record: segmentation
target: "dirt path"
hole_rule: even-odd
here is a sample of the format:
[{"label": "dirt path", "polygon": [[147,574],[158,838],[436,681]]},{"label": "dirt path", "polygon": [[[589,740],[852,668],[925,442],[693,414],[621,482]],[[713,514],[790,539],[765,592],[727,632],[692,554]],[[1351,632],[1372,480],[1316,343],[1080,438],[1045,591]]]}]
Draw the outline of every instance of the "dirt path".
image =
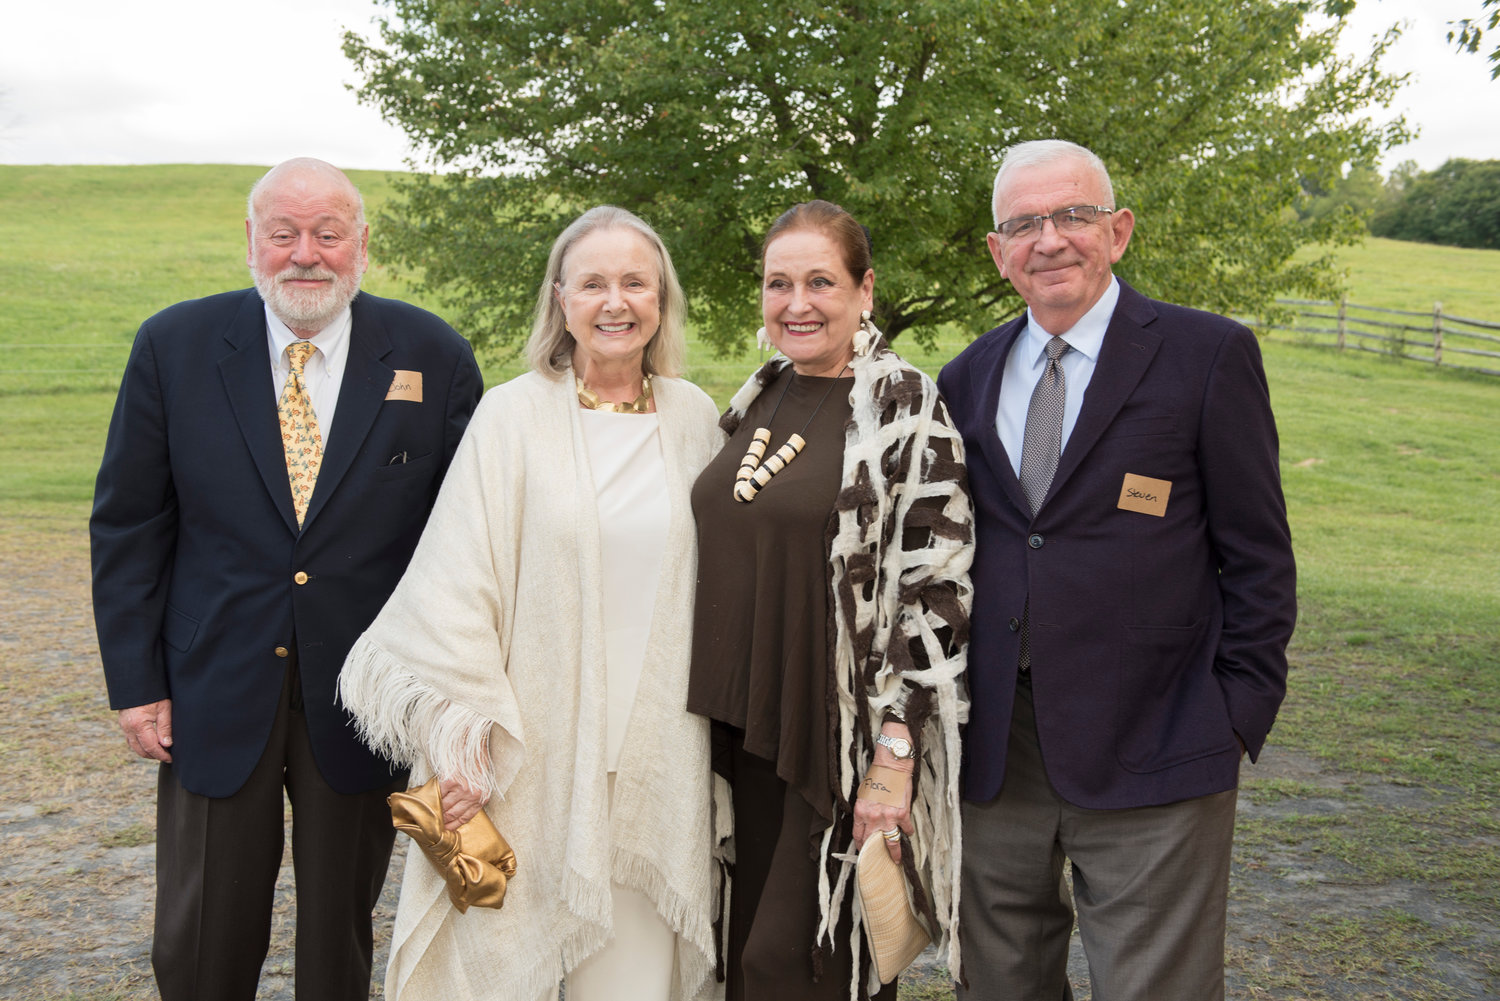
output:
[{"label": "dirt path", "polygon": [[[154,807],[156,767],[130,755],[107,707],[89,603],[87,540],[82,530],[10,525],[0,526],[0,664],[0,747],[9,765],[0,778],[0,997],[46,1001],[131,1001],[156,997],[149,968],[154,886]],[[289,853],[279,880],[272,941],[259,996],[270,1001],[292,1001],[293,905]],[[383,971],[385,946],[395,905],[395,880],[389,881],[378,918],[377,969]]]},{"label": "dirt path", "polygon": [[[87,541],[81,527],[7,523],[0,525],[0,745],[9,766],[0,777],[0,997],[50,1001],[122,1001],[155,998],[149,961],[154,867],[154,768],[128,754],[106,703],[89,605]],[[1228,996],[1283,1001],[1494,998],[1500,991],[1500,920],[1416,882],[1368,879],[1307,843],[1264,836],[1280,817],[1320,817],[1374,823],[1392,808],[1417,806],[1444,793],[1424,788],[1362,785],[1351,799],[1356,780],[1272,747],[1239,800],[1242,830],[1249,832],[1237,846],[1231,893]],[[273,939],[259,998],[291,1001],[292,907],[288,858],[278,890]],[[1371,915],[1385,915],[1411,933],[1354,947],[1329,933],[1343,927],[1369,929]],[[396,878],[391,878],[377,916],[377,982],[394,909]],[[904,998],[951,998],[940,976],[930,972],[903,988]],[[1295,797],[1258,792],[1295,787]],[[1085,977],[1083,960],[1075,954],[1075,975]]]}]

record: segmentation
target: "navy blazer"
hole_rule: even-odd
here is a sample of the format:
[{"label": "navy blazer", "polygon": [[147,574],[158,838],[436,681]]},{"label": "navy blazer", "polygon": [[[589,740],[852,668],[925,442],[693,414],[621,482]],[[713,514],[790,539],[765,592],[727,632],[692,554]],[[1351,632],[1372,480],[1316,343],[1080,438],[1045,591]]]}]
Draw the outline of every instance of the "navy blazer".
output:
[{"label": "navy blazer", "polygon": [[[357,793],[390,783],[399,773],[357,739],[347,712],[335,701],[337,677],[350,646],[380,610],[409,561],[452,456],[481,394],[481,377],[470,345],[437,316],[407,304],[360,293],[353,302],[349,353],[317,483],[300,533],[295,520],[278,420],[262,299],[249,289],[177,304],[145,321],[135,339],[114,411],[96,487],[91,523],[95,615],[111,707],[119,710],[171,698],[174,768],[184,789],[214,798],[231,795],[243,785],[265,749],[295,636],[302,695],[314,757],[324,778],[340,793]],[[422,373],[421,400],[387,399],[398,370]]]},{"label": "navy blazer", "polygon": [[[1295,570],[1279,474],[1278,441],[1256,337],[1227,318],[1148,299],[1124,283],[1075,426],[1063,450],[1054,480],[1034,518],[995,427],[1001,379],[1012,344],[1027,324],[1025,315],[982,336],[944,368],[938,382],[965,441],[977,522],[972,631],[968,672],[972,708],[964,740],[964,795],[972,801],[990,801],[1001,789],[1017,674],[1020,620],[1029,595],[1033,692],[1043,761],[1056,790],[1072,804],[1098,810],[1156,805],[1228,790],[1237,783],[1241,739],[1253,757],[1259,753],[1285,693],[1286,649],[1295,621]],[[1127,473],[1171,482],[1164,513],[1144,513],[1119,507]]]}]

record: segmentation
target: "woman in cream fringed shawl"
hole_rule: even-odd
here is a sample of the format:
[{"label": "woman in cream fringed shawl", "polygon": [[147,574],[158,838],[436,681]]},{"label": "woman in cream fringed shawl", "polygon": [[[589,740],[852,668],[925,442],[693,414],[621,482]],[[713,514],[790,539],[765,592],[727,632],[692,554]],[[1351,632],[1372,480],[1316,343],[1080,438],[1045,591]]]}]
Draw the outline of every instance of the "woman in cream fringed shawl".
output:
[{"label": "woman in cream fringed shawl", "polygon": [[714,405],[700,389],[673,377],[684,359],[683,298],[667,252],[651,227],[624,210],[601,206],[575,220],[554,243],[528,349],[534,371],[489,391],[472,419],[410,567],[386,607],[353,649],[342,671],[341,694],[369,743],[413,768],[412,785],[439,776],[449,830],[484,808],[519,859],[502,909],[452,907],[439,873],[421,852],[408,851],[385,989],[394,1001],[540,1001],[566,982],[568,1001],[661,1001],[719,996],[714,929],[722,878],[716,852],[730,821],[714,804],[707,721],[685,711],[696,558],[695,532],[688,497],[693,480],[721,442]]}]

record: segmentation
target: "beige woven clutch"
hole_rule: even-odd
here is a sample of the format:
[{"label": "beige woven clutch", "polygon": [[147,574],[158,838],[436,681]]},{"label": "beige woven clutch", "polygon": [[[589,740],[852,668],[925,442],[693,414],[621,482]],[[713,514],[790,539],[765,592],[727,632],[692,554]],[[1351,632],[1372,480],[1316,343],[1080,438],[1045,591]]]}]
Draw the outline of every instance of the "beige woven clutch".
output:
[{"label": "beige woven clutch", "polygon": [[874,960],[880,983],[887,984],[894,980],[930,943],[930,936],[911,908],[904,872],[890,856],[883,838],[873,832],[865,841],[859,852],[856,867],[858,894],[866,940]]}]

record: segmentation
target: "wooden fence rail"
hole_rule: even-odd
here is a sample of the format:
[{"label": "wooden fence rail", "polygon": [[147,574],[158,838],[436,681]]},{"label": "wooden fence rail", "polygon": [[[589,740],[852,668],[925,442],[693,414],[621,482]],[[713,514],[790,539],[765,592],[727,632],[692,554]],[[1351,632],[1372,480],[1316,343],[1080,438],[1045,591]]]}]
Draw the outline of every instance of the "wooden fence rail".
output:
[{"label": "wooden fence rail", "polygon": [[[1298,335],[1298,339],[1316,342],[1329,337],[1337,348],[1370,351],[1402,359],[1425,362],[1500,377],[1500,368],[1489,367],[1483,359],[1500,359],[1500,332],[1500,323],[1445,314],[1440,301],[1428,312],[1359,305],[1346,300],[1333,301],[1278,298],[1279,305],[1293,307],[1294,322],[1287,324],[1251,319],[1246,322],[1264,332],[1279,331]],[[1368,314],[1384,315],[1395,319],[1383,319]]]}]

